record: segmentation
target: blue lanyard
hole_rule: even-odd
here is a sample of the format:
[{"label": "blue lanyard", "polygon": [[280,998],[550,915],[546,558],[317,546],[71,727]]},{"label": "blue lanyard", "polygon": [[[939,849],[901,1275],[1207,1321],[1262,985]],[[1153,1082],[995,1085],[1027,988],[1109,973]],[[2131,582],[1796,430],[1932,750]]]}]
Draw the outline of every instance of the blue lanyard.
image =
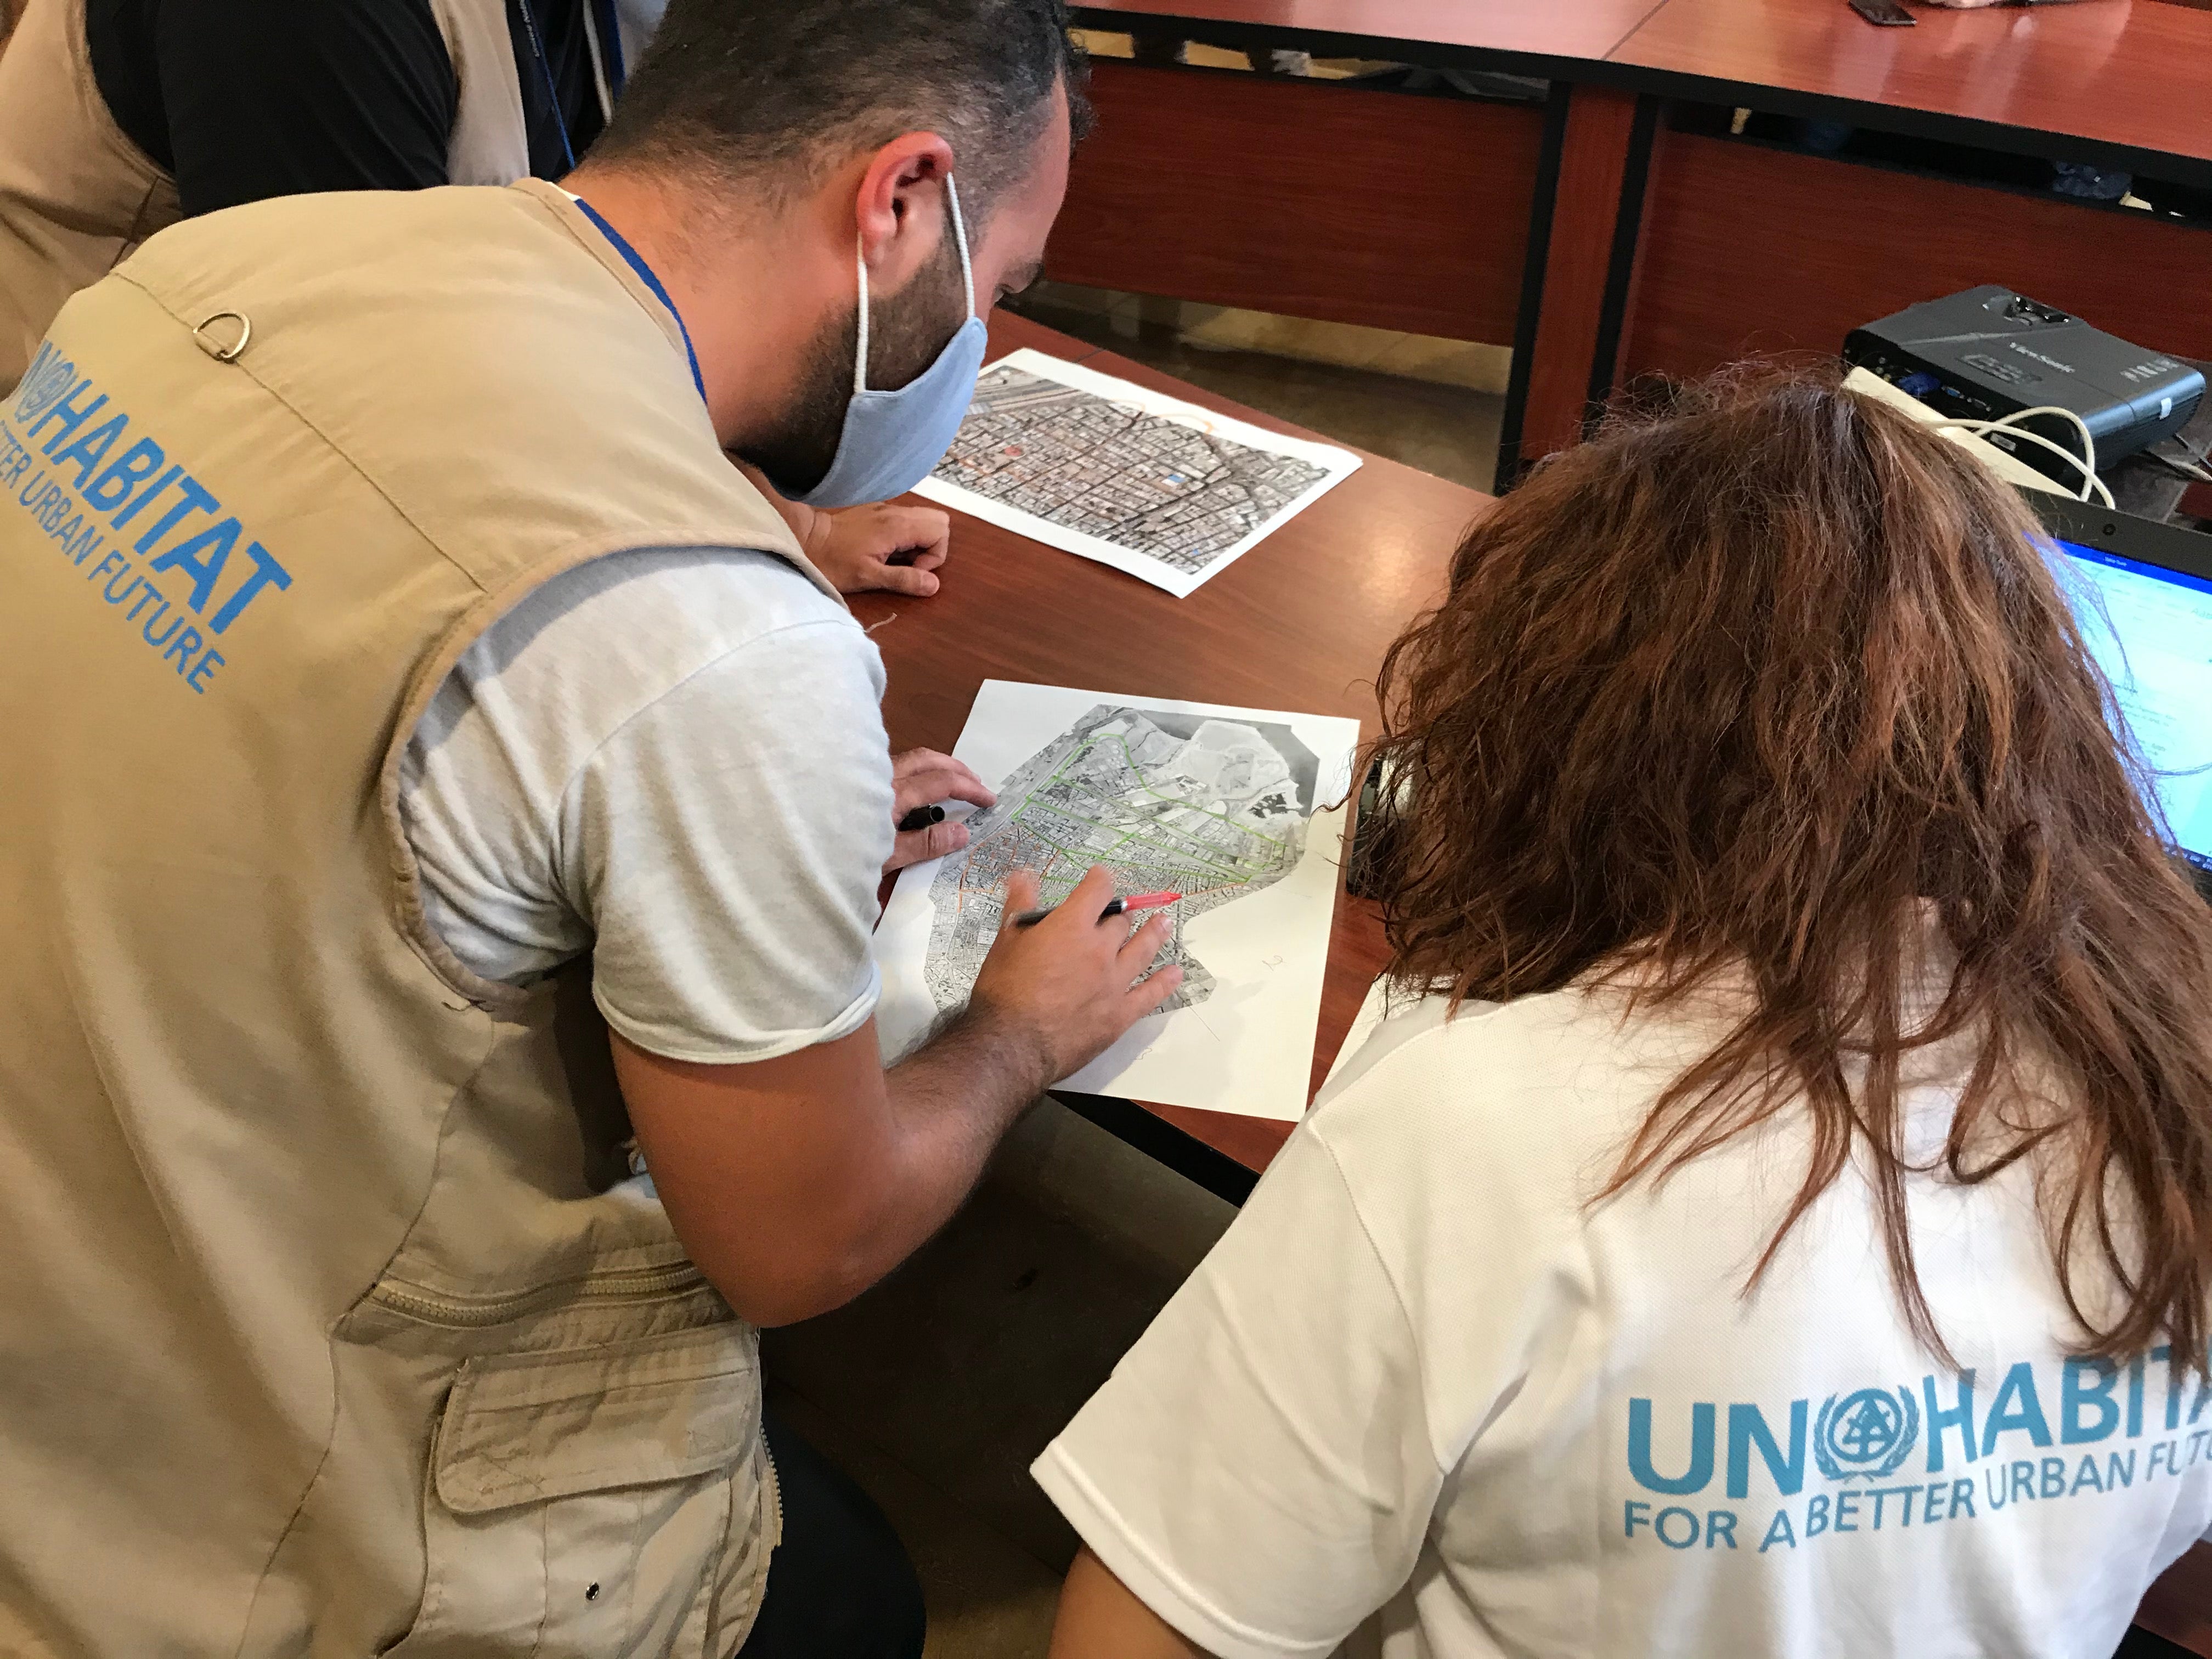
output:
[{"label": "blue lanyard", "polygon": [[575,203],[676,320],[686,352],[692,378],[703,404],[707,399],[697,356],[681,313],[656,274],[629,242],[587,202],[577,198]]}]

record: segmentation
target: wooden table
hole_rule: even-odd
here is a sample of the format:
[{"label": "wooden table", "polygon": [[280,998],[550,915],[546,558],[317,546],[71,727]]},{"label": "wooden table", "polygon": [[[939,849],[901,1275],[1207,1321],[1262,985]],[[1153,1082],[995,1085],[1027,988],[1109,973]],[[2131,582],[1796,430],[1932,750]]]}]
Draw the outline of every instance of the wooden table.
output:
[{"label": "wooden table", "polygon": [[1917,27],[1885,30],[1865,23],[1840,0],[1079,0],[1078,18],[1089,27],[1189,33],[1224,43],[1301,46],[1316,52],[1455,67],[1486,67],[1729,102],[1741,92],[1785,94],[1780,108],[1809,97],[1832,113],[1850,104],[1934,118],[1921,130],[2005,149],[2027,139],[2040,152],[2104,157],[2116,167],[2179,161],[2183,173],[2212,178],[2212,105],[2203,76],[2212,55],[2212,14],[2168,0],[2085,0],[2063,6],[1953,10],[1917,4]]},{"label": "wooden table", "polygon": [[1683,98],[2031,157],[2072,161],[2212,188],[2212,13],[2154,0],[2087,0],[2068,6],[1962,12],[1919,9],[1914,29],[1871,28],[1838,0],[1667,0],[1573,94],[1607,105],[1617,125],[1640,122],[1618,193],[1560,199],[1559,218],[1612,249],[1609,289],[1578,313],[1549,357],[1531,365],[1530,453],[1574,441],[1589,404],[1635,374],[1697,375],[1746,354],[1782,351],[1835,353],[1849,328],[1929,298],[1989,282],[2003,283],[2137,342],[2190,357],[2212,355],[2212,313],[2194,297],[2212,290],[2212,228],[2032,189],[1972,181],[1895,162],[1878,165],[1684,129],[1667,114]]},{"label": "wooden table", "polygon": [[1875,29],[1836,0],[1089,0],[1078,12],[1086,26],[1545,77],[1543,101],[1476,101],[1105,61],[1097,66],[1100,132],[1080,155],[1048,270],[1072,282],[1515,346],[1498,477],[1577,440],[1594,408],[1636,374],[1695,375],[1755,350],[1834,353],[1848,329],[1913,301],[2002,280],[2132,338],[2188,356],[2212,356],[2212,229],[2110,206],[1679,129],[1692,104],[1740,107],[2026,156],[2081,161],[2212,187],[2212,11],[2161,0],[2094,0],[2037,9],[1917,10],[1915,29]]},{"label": "wooden table", "polygon": [[2157,0],[2087,0],[2070,5],[1971,11],[1920,9],[1914,29],[1870,27],[1844,4],[1819,0],[1667,0],[1607,55],[1607,63],[1660,72],[1656,81],[1631,77],[1627,84],[1732,100],[1746,88],[1818,97],[1828,112],[1848,118],[1850,104],[1880,119],[1914,114],[1957,123],[1953,136],[2013,148],[2026,139],[2042,149],[2134,168],[2212,160],[2212,15]]},{"label": "wooden table", "polygon": [[1663,0],[1083,0],[1078,9],[1085,22],[1102,27],[1181,24],[1193,26],[1203,39],[1235,41],[1240,28],[1295,32],[1300,43],[1329,55],[1389,58],[1414,53],[1431,61],[1437,47],[1457,48],[1468,53],[1509,55],[1519,62],[1551,58],[1567,64],[1603,58],[1631,35]]},{"label": "wooden table", "polygon": [[[1177,599],[1129,576],[958,514],[942,591],[929,599],[861,595],[852,606],[882,651],[889,676],[884,712],[893,747],[953,748],[981,681],[995,677],[1127,694],[1353,717],[1374,732],[1373,674],[1389,641],[1437,593],[1459,533],[1490,498],[1370,454],[1359,471],[1187,599]],[[1273,1156],[1290,1124],[1160,1105],[1144,1116],[1113,1103],[1071,1102],[1231,1195]],[[1384,957],[1372,907],[1340,896],[1314,1077],[1317,1085]],[[1025,346],[1167,392],[1280,433],[1314,435],[1021,319],[999,313],[991,322],[991,357]],[[1164,1121],[1217,1155],[1194,1158],[1179,1136],[1155,1131]]]}]

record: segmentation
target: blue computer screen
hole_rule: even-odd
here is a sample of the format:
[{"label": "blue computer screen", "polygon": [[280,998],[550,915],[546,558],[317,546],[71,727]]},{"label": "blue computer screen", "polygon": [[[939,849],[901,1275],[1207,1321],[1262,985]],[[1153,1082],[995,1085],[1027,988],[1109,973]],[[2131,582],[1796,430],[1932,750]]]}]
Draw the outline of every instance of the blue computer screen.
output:
[{"label": "blue computer screen", "polygon": [[2111,682],[2136,743],[2152,771],[2165,817],[2179,848],[2201,867],[2212,868],[2212,581],[2061,540],[2057,544],[2069,557],[2064,577],[2086,641]]}]

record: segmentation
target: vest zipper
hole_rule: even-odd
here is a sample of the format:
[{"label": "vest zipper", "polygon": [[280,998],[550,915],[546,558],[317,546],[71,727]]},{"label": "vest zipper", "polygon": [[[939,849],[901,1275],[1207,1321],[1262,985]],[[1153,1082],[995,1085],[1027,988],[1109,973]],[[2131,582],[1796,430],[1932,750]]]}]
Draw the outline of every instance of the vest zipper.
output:
[{"label": "vest zipper", "polygon": [[783,1514],[780,1474],[772,1446],[769,1442],[763,1417],[760,1431],[762,1447],[765,1459],[768,1479],[768,1491],[767,1507],[774,1508],[777,1540],[780,1544],[783,1524]]},{"label": "vest zipper", "polygon": [[457,1297],[381,1281],[368,1292],[368,1301],[422,1320],[447,1327],[479,1328],[501,1324],[547,1303],[616,1303],[650,1299],[705,1285],[704,1276],[688,1261],[658,1267],[604,1271],[496,1297]]}]

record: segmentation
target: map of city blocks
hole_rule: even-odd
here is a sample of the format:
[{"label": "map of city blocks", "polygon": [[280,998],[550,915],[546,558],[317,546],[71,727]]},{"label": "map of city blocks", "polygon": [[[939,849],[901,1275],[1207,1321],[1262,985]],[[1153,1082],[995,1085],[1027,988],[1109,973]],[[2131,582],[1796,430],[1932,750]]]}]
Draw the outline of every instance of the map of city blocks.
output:
[{"label": "map of city blocks", "polygon": [[1216,981],[1184,947],[1184,930],[1194,918],[1267,887],[1295,870],[1304,848],[1318,774],[1317,757],[1285,727],[1099,703],[1023,764],[1000,786],[997,805],[971,819],[969,850],[944,860],[929,889],[933,916],[923,974],[939,1011],[962,1006],[1000,927],[1006,877],[1019,867],[1042,872],[1044,904],[1058,904],[1094,863],[1110,867],[1118,895],[1170,889],[1186,896],[1168,911],[1174,930],[1159,961],[1182,963],[1187,977],[1166,1008],[1195,1006],[1212,995]]},{"label": "map of city blocks", "polygon": [[934,477],[1044,520],[1139,554],[1188,575],[1200,573],[1330,476],[1325,469],[1297,457],[1256,450],[1209,432],[1000,363],[981,375],[971,410]]}]

